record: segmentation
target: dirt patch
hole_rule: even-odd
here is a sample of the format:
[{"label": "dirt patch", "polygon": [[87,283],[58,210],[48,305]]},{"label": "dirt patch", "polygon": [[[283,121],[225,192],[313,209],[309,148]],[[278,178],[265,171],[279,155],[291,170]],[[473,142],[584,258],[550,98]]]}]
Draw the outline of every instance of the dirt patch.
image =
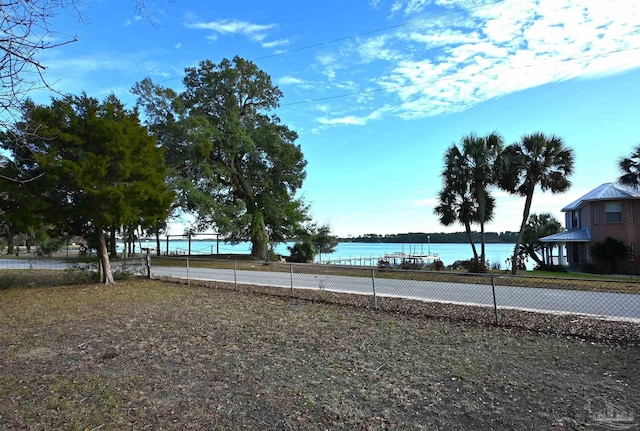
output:
[{"label": "dirt patch", "polygon": [[615,341],[610,337],[577,338],[494,326],[472,320],[457,322],[434,318],[419,310],[376,311],[365,304],[331,304],[328,298],[297,298],[168,283],[135,281],[113,286],[79,286],[0,290],[0,429],[162,430],[263,429],[414,430],[428,429],[559,430],[607,429],[600,408],[614,407],[630,421],[640,422],[633,410],[640,405],[640,348],[631,340]]}]

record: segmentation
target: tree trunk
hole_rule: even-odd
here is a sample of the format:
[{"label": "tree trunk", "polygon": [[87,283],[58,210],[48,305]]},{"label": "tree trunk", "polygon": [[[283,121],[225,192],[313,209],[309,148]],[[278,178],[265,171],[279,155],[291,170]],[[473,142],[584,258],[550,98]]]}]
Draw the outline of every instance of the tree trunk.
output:
[{"label": "tree trunk", "polygon": [[9,225],[5,223],[2,227],[2,236],[6,236],[8,247],[8,249],[7,254],[10,255],[14,254],[14,239]]},{"label": "tree trunk", "polygon": [[534,186],[527,192],[523,214],[523,218],[521,224],[519,233],[512,257],[512,268],[511,272],[513,276],[517,274],[517,265],[518,251],[523,239],[524,230],[525,230],[531,207],[533,194],[535,186]]},{"label": "tree trunk", "polygon": [[[161,246],[160,239],[159,230],[157,230],[156,233],[156,254],[157,256],[161,256],[161,252],[160,247]],[[168,254],[168,249],[167,251],[167,256]]]},{"label": "tree trunk", "polygon": [[253,217],[251,228],[251,237],[252,247],[251,256],[255,259],[264,260],[268,260],[268,254],[269,236],[264,221],[262,213],[257,209]]},{"label": "tree trunk", "polygon": [[110,231],[109,253],[111,258],[117,258],[116,230],[115,227],[110,227]]},{"label": "tree trunk", "polygon": [[544,266],[544,262],[543,261],[537,254],[534,248],[533,247],[529,247],[527,251],[529,256],[533,260],[534,260],[539,267],[543,267]]},{"label": "tree trunk", "polygon": [[475,246],[471,232],[471,227],[469,223],[465,222],[465,231],[468,239],[472,248],[474,261],[477,265],[478,259],[478,255],[477,250]]},{"label": "tree trunk", "polygon": [[98,247],[98,254],[100,259],[102,271],[102,283],[109,285],[114,285],[115,283],[112,272],[105,238],[104,233],[101,227],[97,225]]},{"label": "tree trunk", "polygon": [[486,203],[485,194],[484,190],[478,190],[478,200],[479,206],[478,211],[480,220],[479,221],[480,225],[481,255],[481,259],[480,263],[477,267],[478,270],[482,269],[481,272],[485,272],[486,259],[485,238],[485,225],[486,207]]}]

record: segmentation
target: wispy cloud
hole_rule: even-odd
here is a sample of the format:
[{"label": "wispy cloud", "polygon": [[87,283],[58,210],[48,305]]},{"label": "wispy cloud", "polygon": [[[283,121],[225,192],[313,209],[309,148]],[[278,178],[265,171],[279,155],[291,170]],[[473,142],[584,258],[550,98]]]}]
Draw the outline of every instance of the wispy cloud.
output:
[{"label": "wispy cloud", "polygon": [[366,125],[370,121],[380,119],[382,115],[386,108],[384,108],[372,112],[365,116],[357,116],[351,115],[340,117],[333,118],[321,117],[317,119],[319,123],[326,126],[347,125],[355,125],[362,126]]},{"label": "wispy cloud", "polygon": [[279,40],[268,42],[264,42],[262,43],[262,47],[267,49],[280,47],[289,45],[290,43],[291,42],[287,39],[281,39],[283,40]]},{"label": "wispy cloud", "polygon": [[276,83],[281,86],[291,86],[297,89],[308,90],[312,89],[316,89],[317,83],[310,81],[304,80],[300,78],[292,76],[284,76],[275,80]]},{"label": "wispy cloud", "polygon": [[280,85],[301,85],[305,83],[302,79],[291,76],[285,76],[278,79],[277,82]]},{"label": "wispy cloud", "polygon": [[134,24],[134,22],[138,22],[142,20],[142,16],[136,16],[132,19],[128,19],[124,21],[123,25],[126,27],[130,26]]},{"label": "wispy cloud", "polygon": [[[449,20],[430,22],[425,29],[413,29],[397,36],[401,38],[408,37],[435,52],[425,59],[417,50],[410,59],[397,63],[391,72],[379,78],[378,83],[401,99],[404,117],[416,118],[463,110],[483,101],[510,93],[545,84],[578,77],[592,77],[640,67],[640,50],[617,54],[613,52],[633,48],[640,48],[640,30],[632,23],[640,21],[640,7],[634,2],[615,0],[603,7],[599,2],[576,3],[569,0],[549,1],[533,1],[526,2],[503,2],[489,7],[468,10],[466,17],[468,23],[463,27],[464,20],[456,18],[456,30],[448,29]],[[407,2],[405,8],[420,6],[419,2]]]},{"label": "wispy cloud", "polygon": [[[373,82],[397,100],[397,115],[406,118],[420,118],[461,111],[488,100],[541,85],[577,78],[594,78],[639,68],[640,61],[640,3],[624,0],[597,1],[545,0],[505,1],[484,6],[476,0],[436,0],[434,4],[458,12],[438,18],[417,20],[386,34],[358,39],[359,45],[351,47],[359,56],[323,54],[316,59],[335,89],[341,81],[353,81],[354,59],[363,64],[379,63],[384,66],[374,69],[379,73],[360,78],[357,83]],[[392,14],[401,13],[413,16],[433,7],[433,2],[422,0],[395,0],[386,4]],[[334,123],[360,124],[359,117],[341,116]],[[373,8],[384,8],[384,1],[370,1]],[[323,116],[326,125],[329,120]]]},{"label": "wispy cloud", "polygon": [[274,24],[257,24],[244,21],[222,19],[224,20],[218,20],[206,22],[197,22],[184,24],[188,29],[207,30],[212,31],[218,34],[240,34],[246,36],[252,40],[262,42],[265,38],[268,30],[272,29],[277,26]]}]

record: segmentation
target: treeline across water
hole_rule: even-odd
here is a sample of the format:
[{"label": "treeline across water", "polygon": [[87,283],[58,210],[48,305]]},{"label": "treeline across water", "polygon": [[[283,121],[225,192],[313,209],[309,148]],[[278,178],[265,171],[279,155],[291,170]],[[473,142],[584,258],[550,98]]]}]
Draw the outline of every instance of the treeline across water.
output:
[{"label": "treeline across water", "polygon": [[[442,233],[421,233],[414,233],[390,234],[383,235],[375,234],[366,234],[361,236],[344,238],[339,238],[339,242],[368,243],[443,243],[469,243],[466,232]],[[493,232],[485,232],[485,243],[516,243],[518,232],[503,232],[499,233]],[[472,237],[475,243],[480,243],[480,232],[472,232]]]}]

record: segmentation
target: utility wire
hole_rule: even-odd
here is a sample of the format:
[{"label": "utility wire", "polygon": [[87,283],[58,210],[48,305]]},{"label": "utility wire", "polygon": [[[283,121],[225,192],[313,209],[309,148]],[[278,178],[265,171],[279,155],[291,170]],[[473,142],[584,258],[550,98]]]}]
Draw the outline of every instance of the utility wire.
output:
[{"label": "utility wire", "polygon": [[440,14],[421,18],[390,26],[372,30],[323,42],[313,44],[285,51],[275,53],[255,58],[251,61],[256,61],[301,51],[328,45],[356,38],[390,30],[403,27],[420,22],[441,18],[463,12],[468,11],[495,4],[504,2],[506,0],[496,0],[478,5],[447,12]]},{"label": "utility wire", "polygon": [[[498,72],[510,70],[517,70],[538,67],[546,65],[567,62],[596,57],[604,57],[615,54],[635,50],[640,50],[640,47],[635,47],[631,48],[628,48],[580,56],[576,56],[567,58],[538,63],[515,67],[507,67],[495,69],[495,72]],[[375,93],[385,91],[420,86],[416,83],[406,84],[383,88],[379,88],[344,94],[311,99],[295,102],[281,104],[280,107],[284,107],[317,102],[336,99],[355,96]],[[459,76],[450,76],[434,80],[435,83],[459,78]],[[468,78],[474,75],[466,75]]]},{"label": "utility wire", "polygon": [[[256,61],[275,57],[289,54],[332,44],[365,36],[406,26],[420,22],[441,18],[467,11],[504,2],[506,0],[496,0],[478,5],[465,8],[461,8],[453,11],[421,18],[390,26],[367,31],[353,35],[347,36],[313,44],[289,50],[254,58],[250,61]],[[181,79],[181,76],[158,81],[158,83],[162,83],[172,81],[177,79]]]}]

